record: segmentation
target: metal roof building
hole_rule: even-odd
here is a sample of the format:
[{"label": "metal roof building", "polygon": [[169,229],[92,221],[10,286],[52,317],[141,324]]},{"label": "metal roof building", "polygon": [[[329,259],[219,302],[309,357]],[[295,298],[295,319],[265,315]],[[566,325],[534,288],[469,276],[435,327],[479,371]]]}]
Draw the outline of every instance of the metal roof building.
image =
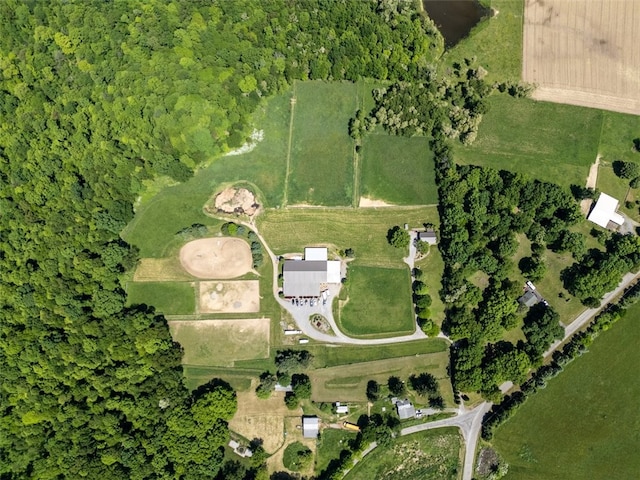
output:
[{"label": "metal roof building", "polygon": [[617,213],[616,212],[618,205],[618,200],[604,193],[601,193],[594,207],[587,218],[589,220],[604,228],[607,228],[610,221],[618,225],[622,225],[624,222],[624,217]]},{"label": "metal roof building", "polygon": [[285,297],[315,297],[320,295],[320,284],[327,282],[327,261],[312,261],[286,260],[283,266],[283,288]]},{"label": "metal roof building", "polygon": [[401,420],[405,419],[414,418],[416,414],[415,408],[409,400],[405,399],[406,400],[398,400],[395,405],[396,405],[398,415]]},{"label": "metal roof building", "polygon": [[302,422],[303,438],[317,438],[319,434],[319,418],[315,416],[308,416],[310,417],[304,416],[306,417],[302,417]]},{"label": "metal roof building", "polygon": [[437,243],[437,238],[436,234],[434,230],[428,230],[424,232],[418,232],[418,239],[431,245],[433,245]]}]

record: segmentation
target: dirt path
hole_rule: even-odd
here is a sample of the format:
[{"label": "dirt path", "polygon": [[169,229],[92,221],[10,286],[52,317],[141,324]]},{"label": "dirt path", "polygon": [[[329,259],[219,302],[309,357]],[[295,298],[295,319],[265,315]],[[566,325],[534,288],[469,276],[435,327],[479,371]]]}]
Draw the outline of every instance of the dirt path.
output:
[{"label": "dirt path", "polygon": [[[591,166],[589,172],[586,182],[586,188],[590,188],[595,190],[597,182],[598,171],[601,157],[598,153],[595,162]],[[591,199],[583,199],[580,203],[580,207],[582,212],[585,216],[588,214],[593,200]]]},{"label": "dirt path", "polygon": [[292,97],[290,101],[291,110],[290,113],[290,118],[288,140],[288,144],[286,162],[286,167],[285,180],[283,190],[283,207],[287,205],[288,199],[288,185],[290,173],[290,162],[291,156],[292,142],[294,119],[294,113],[295,107],[297,100],[295,93],[296,82],[294,80],[292,88]]}]

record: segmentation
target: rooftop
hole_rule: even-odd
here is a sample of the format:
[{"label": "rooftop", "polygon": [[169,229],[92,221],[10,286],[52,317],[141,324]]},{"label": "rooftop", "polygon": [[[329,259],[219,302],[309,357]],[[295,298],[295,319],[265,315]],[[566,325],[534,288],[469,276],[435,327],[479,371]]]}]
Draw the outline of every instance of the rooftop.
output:
[{"label": "rooftop", "polygon": [[304,416],[302,418],[302,422],[303,438],[317,438],[319,433],[319,418],[314,416]]},{"label": "rooftop", "polygon": [[617,213],[616,212],[618,205],[618,200],[604,193],[601,193],[595,205],[588,216],[588,220],[604,228],[607,228],[610,221],[618,225],[622,225],[624,222],[624,217]]}]

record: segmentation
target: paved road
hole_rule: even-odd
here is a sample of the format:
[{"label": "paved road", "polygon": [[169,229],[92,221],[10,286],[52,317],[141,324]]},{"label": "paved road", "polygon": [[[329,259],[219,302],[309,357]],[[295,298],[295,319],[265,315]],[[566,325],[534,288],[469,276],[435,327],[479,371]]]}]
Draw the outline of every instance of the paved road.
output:
[{"label": "paved road", "polygon": [[602,300],[600,306],[596,308],[591,308],[586,310],[575,319],[570,325],[565,328],[565,334],[562,340],[559,340],[553,343],[548,350],[544,353],[544,357],[548,357],[550,355],[565,341],[569,338],[577,331],[587,323],[595,316],[618,295],[632,283],[637,279],[640,278],[640,272],[636,273],[629,273],[625,275],[619,285],[612,291],[606,294]]},{"label": "paved road", "polygon": [[456,427],[460,429],[465,443],[465,454],[463,468],[463,480],[472,480],[473,476],[476,448],[480,434],[483,416],[488,412],[492,404],[488,402],[484,402],[472,410],[461,413],[455,417],[405,428],[401,430],[400,435],[406,435],[432,429],[447,427]]}]

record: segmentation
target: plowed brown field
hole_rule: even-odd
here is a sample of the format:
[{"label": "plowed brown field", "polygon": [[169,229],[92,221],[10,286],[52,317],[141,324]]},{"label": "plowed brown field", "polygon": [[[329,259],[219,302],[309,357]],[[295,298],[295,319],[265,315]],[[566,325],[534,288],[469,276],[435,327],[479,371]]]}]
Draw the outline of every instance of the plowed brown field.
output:
[{"label": "plowed brown field", "polygon": [[640,115],[640,0],[527,0],[525,7],[523,53],[523,81],[539,84],[533,97],[542,100],[604,109]]}]

